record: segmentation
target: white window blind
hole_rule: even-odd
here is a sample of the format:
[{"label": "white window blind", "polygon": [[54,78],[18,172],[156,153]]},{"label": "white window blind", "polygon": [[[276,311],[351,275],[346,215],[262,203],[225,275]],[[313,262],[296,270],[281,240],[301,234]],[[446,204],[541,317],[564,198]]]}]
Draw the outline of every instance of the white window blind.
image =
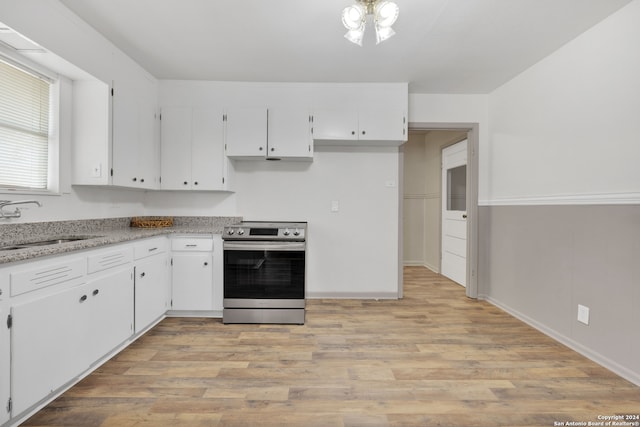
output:
[{"label": "white window blind", "polygon": [[48,167],[50,82],[44,80],[0,60],[0,187],[26,189],[47,189]]}]

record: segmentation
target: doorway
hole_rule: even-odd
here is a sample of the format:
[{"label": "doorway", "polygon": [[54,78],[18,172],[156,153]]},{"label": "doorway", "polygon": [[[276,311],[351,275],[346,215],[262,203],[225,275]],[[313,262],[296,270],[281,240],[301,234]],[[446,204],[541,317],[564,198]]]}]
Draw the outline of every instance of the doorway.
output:
[{"label": "doorway", "polygon": [[[463,197],[466,211],[462,212],[455,208],[458,216],[466,215],[465,222],[462,226],[465,230],[468,238],[461,248],[458,241],[458,252],[466,253],[462,274],[465,279],[455,281],[466,285],[466,295],[477,299],[477,195],[478,191],[477,166],[478,125],[473,123],[409,123],[409,141],[402,146],[403,189],[402,196],[402,239],[403,265],[421,265],[441,274],[443,273],[442,236],[444,212],[442,208],[443,197],[442,160],[442,149],[467,139],[466,154],[467,159],[466,174],[462,179],[466,182],[467,191]],[[456,174],[460,180],[461,174]]]}]

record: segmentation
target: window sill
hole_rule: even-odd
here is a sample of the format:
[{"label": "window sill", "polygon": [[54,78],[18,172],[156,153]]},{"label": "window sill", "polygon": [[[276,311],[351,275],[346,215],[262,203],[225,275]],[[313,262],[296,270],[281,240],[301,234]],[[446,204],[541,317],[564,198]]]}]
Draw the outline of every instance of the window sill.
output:
[{"label": "window sill", "polygon": [[0,188],[0,194],[13,195],[37,196],[61,196],[63,193],[47,190],[34,190],[18,189],[4,188]]}]

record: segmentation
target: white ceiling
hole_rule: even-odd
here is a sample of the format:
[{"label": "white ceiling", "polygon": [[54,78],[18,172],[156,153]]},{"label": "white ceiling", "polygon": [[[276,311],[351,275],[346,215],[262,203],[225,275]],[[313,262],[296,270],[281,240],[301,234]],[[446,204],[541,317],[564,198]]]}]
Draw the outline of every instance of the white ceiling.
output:
[{"label": "white ceiling", "polygon": [[158,78],[234,81],[307,82],[410,82],[410,93],[487,93],[504,83],[632,0],[395,0],[400,7],[400,15],[395,25],[396,36],[376,46],[373,32],[368,28],[363,48],[346,41],[340,18],[341,11],[353,0],[60,0],[68,7]]}]

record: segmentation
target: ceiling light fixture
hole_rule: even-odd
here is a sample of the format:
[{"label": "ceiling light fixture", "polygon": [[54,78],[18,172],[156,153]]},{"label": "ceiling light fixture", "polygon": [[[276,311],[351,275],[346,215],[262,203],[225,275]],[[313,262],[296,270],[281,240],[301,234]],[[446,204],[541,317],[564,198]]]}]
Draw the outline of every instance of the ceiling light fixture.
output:
[{"label": "ceiling light fixture", "polygon": [[346,7],[342,13],[342,22],[348,31],[344,36],[350,41],[362,47],[363,38],[368,16],[373,18],[372,19],[376,33],[376,45],[392,36],[396,33],[391,27],[395,22],[399,14],[399,7],[394,2],[383,0],[356,0],[356,4]]}]

